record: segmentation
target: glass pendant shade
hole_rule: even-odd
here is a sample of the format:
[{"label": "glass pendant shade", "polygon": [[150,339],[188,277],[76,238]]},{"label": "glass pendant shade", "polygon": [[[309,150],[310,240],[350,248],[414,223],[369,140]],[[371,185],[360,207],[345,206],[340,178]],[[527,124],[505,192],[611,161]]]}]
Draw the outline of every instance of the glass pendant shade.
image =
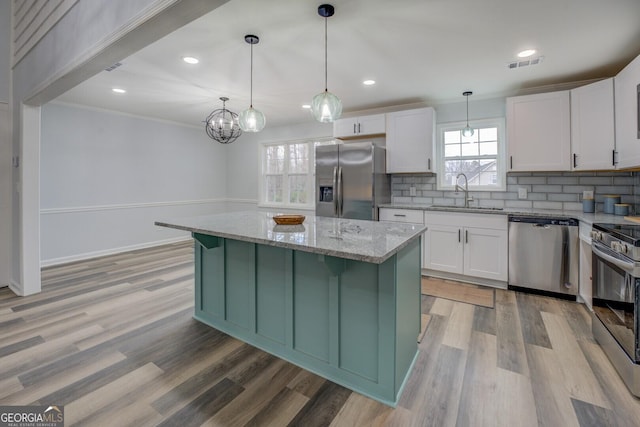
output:
[{"label": "glass pendant shade", "polygon": [[245,36],[245,40],[251,47],[251,51],[250,56],[251,60],[250,77],[250,98],[251,100],[249,108],[240,113],[239,118],[239,125],[243,132],[260,132],[265,127],[266,121],[265,115],[260,111],[253,108],[253,45],[259,43],[259,37],[255,35],[250,34]]},{"label": "glass pendant shade", "polygon": [[311,104],[311,111],[315,119],[320,122],[327,123],[332,122],[340,118],[342,111],[342,103],[338,97],[327,90],[327,76],[328,72],[327,57],[327,18],[334,15],[334,7],[329,4],[323,4],[318,7],[318,14],[325,19],[325,56],[324,60],[325,70],[325,90],[314,97]]},{"label": "glass pendant shade", "polygon": [[338,97],[325,90],[325,91],[318,94],[312,99],[311,110],[314,117],[317,121],[325,123],[332,122],[340,118],[342,111],[342,103]]},{"label": "glass pendant shade", "polygon": [[264,128],[266,123],[266,119],[263,113],[251,107],[246,110],[242,111],[239,116],[239,125],[242,130],[246,132],[259,132]]},{"label": "glass pendant shade", "polygon": [[470,91],[466,91],[462,93],[464,94],[462,95],[466,97],[466,125],[463,129],[462,132],[462,136],[465,137],[470,137],[474,135],[474,130],[469,124],[469,114],[468,110],[469,102],[469,96],[473,94],[474,93]]}]

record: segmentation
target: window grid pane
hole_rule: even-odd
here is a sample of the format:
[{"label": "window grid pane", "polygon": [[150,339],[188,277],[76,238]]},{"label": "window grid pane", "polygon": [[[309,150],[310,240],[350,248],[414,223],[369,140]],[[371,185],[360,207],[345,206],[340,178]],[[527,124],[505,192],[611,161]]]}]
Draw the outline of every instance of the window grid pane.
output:
[{"label": "window grid pane", "polygon": [[289,175],[289,203],[296,204],[306,204],[309,199],[307,191],[307,179],[308,179],[306,175]]},{"label": "window grid pane", "polygon": [[262,187],[262,202],[265,203],[285,206],[292,205],[300,205],[309,206],[313,201],[315,174],[315,170],[313,166],[313,155],[317,145],[335,144],[336,140],[324,140],[320,141],[305,141],[289,142],[263,146],[262,155],[263,170],[261,175]]},{"label": "window grid pane", "polygon": [[265,176],[265,194],[266,202],[277,203],[281,203],[283,199],[283,190],[282,186],[283,182],[283,176]]},{"label": "window grid pane", "polygon": [[467,176],[469,186],[495,186],[500,184],[498,178],[498,127],[474,128],[474,135],[467,137],[462,136],[461,130],[444,130],[443,135],[443,171],[440,183],[444,186],[455,186],[457,174],[463,173]]},{"label": "window grid pane", "polygon": [[306,143],[301,143],[297,144],[293,144],[289,145],[289,173],[307,173],[308,169],[309,159],[309,145]]},{"label": "window grid pane", "polygon": [[266,149],[266,172],[271,173],[280,174],[284,172],[284,161],[285,145],[275,145],[273,146],[268,146]]}]

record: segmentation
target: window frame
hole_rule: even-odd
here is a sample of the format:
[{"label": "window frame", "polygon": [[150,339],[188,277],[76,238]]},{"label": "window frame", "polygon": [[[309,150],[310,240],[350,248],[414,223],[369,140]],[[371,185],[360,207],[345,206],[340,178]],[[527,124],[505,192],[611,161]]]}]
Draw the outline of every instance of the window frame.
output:
[{"label": "window frame", "polygon": [[[473,120],[469,120],[469,125],[477,132],[479,128],[488,128],[493,127],[497,128],[497,144],[496,165],[497,185],[469,185],[469,191],[506,191],[507,187],[506,171],[506,138],[505,119],[501,117],[495,118]],[[445,175],[445,161],[444,136],[445,132],[450,131],[462,130],[466,125],[466,121],[442,123],[436,126],[436,189],[440,191],[455,191],[455,185],[447,185],[442,182]],[[482,159],[482,156],[461,156],[460,159],[469,158],[473,158]],[[484,158],[493,158],[493,156],[488,156]]]},{"label": "window frame", "polygon": [[[322,144],[335,143],[334,138],[315,138],[309,139],[302,139],[271,141],[260,142],[260,171],[258,179],[259,183],[259,195],[258,206],[266,208],[309,210],[315,210],[315,147]],[[266,174],[267,166],[267,148],[274,146],[287,146],[285,153],[289,153],[289,146],[298,144],[306,144],[309,146],[308,167],[306,174],[300,173],[289,173],[289,158],[288,154],[284,155],[283,174]],[[290,197],[289,176],[307,176],[306,189],[309,195],[308,203],[289,203]],[[282,186],[283,190],[283,203],[266,202],[266,176],[282,176],[283,182]]]}]

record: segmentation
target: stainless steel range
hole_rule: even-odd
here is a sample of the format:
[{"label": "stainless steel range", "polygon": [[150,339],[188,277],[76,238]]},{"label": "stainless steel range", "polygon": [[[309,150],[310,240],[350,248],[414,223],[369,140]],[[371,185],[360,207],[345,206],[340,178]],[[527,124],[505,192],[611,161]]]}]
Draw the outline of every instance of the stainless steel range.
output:
[{"label": "stainless steel range", "polygon": [[593,224],[591,235],[593,264],[592,278],[593,294],[593,333],[596,340],[601,346],[632,393],[640,398],[640,318],[639,314],[640,300],[640,225],[618,224]]}]

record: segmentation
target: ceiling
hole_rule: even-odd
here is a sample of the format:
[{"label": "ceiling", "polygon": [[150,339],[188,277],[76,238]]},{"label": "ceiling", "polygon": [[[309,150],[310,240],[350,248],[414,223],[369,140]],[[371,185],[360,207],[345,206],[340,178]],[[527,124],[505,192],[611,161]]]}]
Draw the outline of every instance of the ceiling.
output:
[{"label": "ceiling", "polygon": [[[328,19],[328,89],[341,98],[346,113],[355,111],[415,103],[431,105],[463,101],[462,92],[470,89],[475,93],[470,100],[523,93],[527,89],[612,76],[640,52],[640,1],[635,0],[386,0],[334,0],[335,15]],[[254,106],[267,116],[267,127],[313,120],[309,112],[300,107],[324,89],[324,20],[316,13],[320,1],[296,0],[232,0],[227,3],[121,61],[122,65],[111,72],[103,71],[61,96],[56,100],[199,126],[210,111],[221,107],[220,96],[230,97],[227,108],[238,113],[249,106],[250,47],[244,40],[244,34],[257,34],[261,42],[254,46]],[[538,49],[533,58],[543,56],[541,64],[508,70],[507,63],[517,60],[516,53],[527,48]],[[198,65],[185,64],[181,59],[185,54],[201,59]],[[112,87],[126,88],[127,94],[112,94]],[[374,79],[377,83],[371,87],[361,84],[364,79]]]}]

